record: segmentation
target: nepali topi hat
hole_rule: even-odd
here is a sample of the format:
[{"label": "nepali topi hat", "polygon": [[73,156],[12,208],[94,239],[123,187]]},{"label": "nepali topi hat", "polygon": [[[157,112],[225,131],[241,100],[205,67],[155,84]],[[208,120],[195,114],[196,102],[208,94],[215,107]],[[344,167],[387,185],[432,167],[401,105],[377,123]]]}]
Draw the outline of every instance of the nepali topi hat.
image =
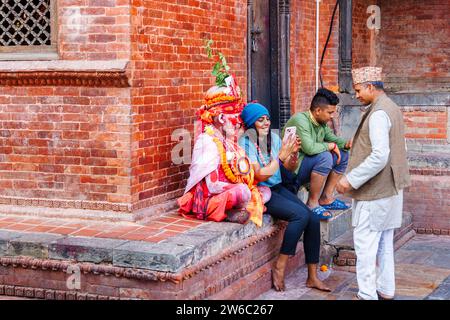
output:
[{"label": "nepali topi hat", "polygon": [[354,85],[368,82],[381,82],[382,80],[382,68],[380,67],[364,67],[360,68],[354,69],[352,71],[353,83]]}]

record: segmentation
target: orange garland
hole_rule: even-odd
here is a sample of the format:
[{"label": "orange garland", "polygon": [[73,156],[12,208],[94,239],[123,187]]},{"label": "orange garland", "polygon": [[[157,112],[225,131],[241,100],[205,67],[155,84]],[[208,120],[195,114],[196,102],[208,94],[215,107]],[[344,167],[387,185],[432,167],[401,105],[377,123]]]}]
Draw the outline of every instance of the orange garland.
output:
[{"label": "orange garland", "polygon": [[[245,183],[249,187],[251,194],[251,199],[247,205],[246,209],[251,215],[249,220],[255,223],[257,227],[261,227],[263,222],[262,217],[264,210],[264,206],[261,194],[255,183],[254,178],[254,172],[250,164],[250,170],[248,174],[244,175],[240,175],[236,176],[228,164],[227,161],[225,149],[223,143],[216,137],[212,137],[218,149],[220,157],[221,165],[224,171],[226,177],[233,183]],[[210,126],[205,126],[205,132],[210,135],[213,136],[215,130]]]},{"label": "orange garland", "polygon": [[251,172],[240,179],[240,178],[236,177],[227,162],[225,149],[224,148],[223,144],[218,138],[214,137],[213,140],[216,144],[220,155],[222,168],[223,168],[225,175],[232,183],[240,183],[245,182],[249,187],[250,189],[253,185],[253,180]]}]

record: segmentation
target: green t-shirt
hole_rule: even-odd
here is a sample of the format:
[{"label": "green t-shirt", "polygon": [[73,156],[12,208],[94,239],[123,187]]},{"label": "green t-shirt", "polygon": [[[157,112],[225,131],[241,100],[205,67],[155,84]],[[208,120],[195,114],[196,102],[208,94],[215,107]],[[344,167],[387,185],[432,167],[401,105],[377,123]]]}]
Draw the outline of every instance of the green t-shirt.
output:
[{"label": "green t-shirt", "polygon": [[328,143],[336,143],[339,149],[344,149],[346,143],[345,139],[336,136],[327,124],[315,124],[311,118],[309,111],[304,112],[298,112],[289,119],[282,131],[282,136],[283,138],[286,127],[296,126],[296,134],[301,138],[301,148],[299,152],[299,165],[294,172],[297,174],[302,161],[305,155],[312,156],[323,152],[328,151]]}]

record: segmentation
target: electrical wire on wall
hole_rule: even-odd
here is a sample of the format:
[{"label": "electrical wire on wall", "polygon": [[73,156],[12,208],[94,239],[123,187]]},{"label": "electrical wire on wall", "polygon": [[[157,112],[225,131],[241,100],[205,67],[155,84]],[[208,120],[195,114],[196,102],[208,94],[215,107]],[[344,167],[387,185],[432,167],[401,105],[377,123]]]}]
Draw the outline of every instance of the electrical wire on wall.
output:
[{"label": "electrical wire on wall", "polygon": [[[331,19],[330,24],[328,35],[325,43],[321,58],[319,67],[319,71],[320,87],[322,88],[324,87],[323,83],[322,74],[322,66],[325,55],[328,45],[330,38],[332,33],[334,20],[337,9],[339,6],[340,0],[337,0],[335,5],[334,8]],[[333,128],[334,135],[335,134],[337,134],[337,125],[334,118],[332,118]]]},{"label": "electrical wire on wall", "polygon": [[319,73],[320,85],[322,89],[324,87],[323,83],[322,74],[322,65],[325,55],[328,45],[332,32],[334,21],[335,16],[337,9],[339,6],[340,0],[337,0],[335,5],[334,8],[331,19],[330,24],[328,35],[325,43],[321,58],[319,68]]}]

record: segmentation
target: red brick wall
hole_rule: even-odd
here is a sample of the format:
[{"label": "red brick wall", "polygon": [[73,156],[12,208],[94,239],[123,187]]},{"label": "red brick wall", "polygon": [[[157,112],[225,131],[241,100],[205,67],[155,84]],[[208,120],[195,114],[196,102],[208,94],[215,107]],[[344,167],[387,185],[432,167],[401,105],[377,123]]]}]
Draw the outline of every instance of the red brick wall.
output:
[{"label": "red brick wall", "polygon": [[[358,0],[353,2],[353,67],[359,67],[367,65],[375,65],[383,67],[385,78],[386,88],[390,91],[445,91],[449,90],[450,68],[448,58],[450,49],[447,43],[450,35],[447,13],[450,8],[449,1],[435,0],[425,2],[403,0],[397,1],[379,0],[375,1],[365,0]],[[380,6],[381,22],[381,30],[368,30],[366,23],[370,14],[366,12],[369,5],[376,5]]]},{"label": "red brick wall", "polygon": [[448,108],[443,107],[439,109],[435,107],[436,111],[426,110],[422,108],[407,107],[403,108],[403,112],[406,128],[406,138],[417,139],[446,140],[448,136],[447,127]]},{"label": "red brick wall", "polygon": [[175,144],[171,139],[171,134],[175,129],[184,128],[192,132],[195,111],[202,103],[203,96],[207,89],[214,84],[214,79],[210,74],[213,62],[207,59],[204,49],[204,39],[210,39],[214,41],[213,47],[218,49],[225,55],[233,73],[235,73],[241,89],[246,90],[246,54],[247,16],[246,1],[230,0],[199,1],[185,0],[174,3],[163,1],[134,1],[132,11],[132,61],[133,131],[132,148],[133,152],[132,169],[132,192],[133,202],[142,201],[147,205],[161,197],[170,198],[178,195],[184,186],[188,174],[186,165],[173,165],[171,161],[171,150]]},{"label": "red brick wall", "polygon": [[58,39],[60,59],[67,60],[107,60],[124,59],[128,60],[130,56],[130,0],[58,0],[58,26],[59,28]]},{"label": "red brick wall", "polygon": [[[130,159],[130,88],[93,88],[61,85],[37,87],[0,86],[0,146],[1,150],[0,175],[0,197],[6,197],[96,201],[115,203],[130,203],[130,179],[128,170]],[[61,60],[105,60],[130,59],[130,8],[128,0],[59,0],[58,5],[58,50]]]},{"label": "red brick wall", "polygon": [[129,135],[129,89],[100,89],[73,87],[0,87],[0,147],[1,152],[0,175],[0,196],[11,197],[105,201],[117,203],[129,201],[129,181],[127,169],[130,150]]},{"label": "red brick wall", "polygon": [[412,186],[405,190],[404,211],[413,213],[413,224],[415,229],[420,233],[425,233],[444,234],[449,235],[450,229],[450,175],[449,170],[429,169],[423,170],[412,170]]},{"label": "red brick wall", "polygon": [[[434,165],[434,161],[430,161],[427,168],[415,168],[413,163],[411,168],[412,180],[412,185],[405,190],[404,211],[409,212],[413,215],[413,224],[417,231],[421,233],[449,234],[450,228],[450,184],[450,174],[448,168],[443,168],[439,165]],[[405,107],[403,111],[406,127],[406,138],[409,138],[409,143],[413,145],[416,143],[428,145],[433,145],[435,152],[432,152],[432,157],[438,157],[443,161],[448,160],[448,154],[443,152],[449,148],[448,139],[448,107],[419,108],[415,107]],[[427,154],[424,152],[422,156],[426,162]]]},{"label": "red brick wall", "polygon": [[366,0],[357,0],[353,1],[352,14],[352,67],[357,68],[370,65],[370,54],[371,50],[370,43],[370,31],[367,25],[367,20],[370,15],[366,12],[369,5],[376,4],[376,1]]},{"label": "red brick wall", "polygon": [[449,91],[450,69],[450,62],[448,58],[450,54],[450,49],[448,42],[450,35],[450,27],[448,17],[450,9],[450,1],[432,0],[424,2],[418,1],[397,1],[379,0],[378,4],[381,9],[381,29],[377,40],[378,62],[384,69],[386,73],[386,86],[392,90],[417,91],[432,90]]},{"label": "red brick wall", "polygon": [[[291,51],[290,53],[292,113],[305,110],[309,108],[311,100],[315,93],[315,59],[316,17],[316,0],[309,0],[307,1],[291,1],[291,16],[290,37]],[[331,87],[335,90],[337,83],[339,20],[339,10],[337,10],[335,17],[332,34],[329,42],[322,69],[323,81],[325,87]],[[321,57],[324,45],[328,34],[330,22],[334,6],[336,1],[332,0],[326,0],[320,2],[320,22],[319,26],[320,30],[319,43],[319,62]]]}]

